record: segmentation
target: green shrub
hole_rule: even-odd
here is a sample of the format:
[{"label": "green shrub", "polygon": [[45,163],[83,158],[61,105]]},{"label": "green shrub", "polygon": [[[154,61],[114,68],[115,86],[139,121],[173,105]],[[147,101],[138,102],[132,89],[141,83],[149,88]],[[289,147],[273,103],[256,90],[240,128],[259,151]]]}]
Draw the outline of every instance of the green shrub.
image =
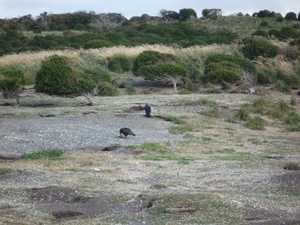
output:
[{"label": "green shrub", "polygon": [[185,21],[189,19],[190,19],[191,15],[192,16],[196,18],[197,18],[197,13],[195,12],[196,11],[190,8],[183,8],[185,9],[180,9],[179,12],[179,21]]},{"label": "green shrub", "polygon": [[132,66],[132,64],[131,60],[127,57],[123,55],[116,55],[118,56],[110,57],[108,59],[108,69],[114,72],[121,73],[126,72],[130,70]]},{"label": "green shrub", "polygon": [[293,131],[299,132],[300,130],[300,115],[295,112],[293,112],[289,114],[284,120],[284,121],[288,126],[289,124],[288,130]]},{"label": "green shrub", "polygon": [[185,121],[177,117],[171,117],[172,122],[175,124],[185,124]]},{"label": "green shrub", "polygon": [[280,30],[272,29],[270,29],[268,33],[271,38],[273,36],[277,38],[280,37]]},{"label": "green shrub", "polygon": [[247,121],[249,118],[250,117],[249,114],[245,108],[242,108],[238,110],[234,117],[237,119],[245,121]]},{"label": "green shrub", "polygon": [[253,34],[252,32],[252,36],[257,36],[268,37],[268,33],[266,31],[260,30],[255,31]]},{"label": "green shrub", "polygon": [[244,46],[242,49],[242,51],[245,57],[250,59],[251,61],[259,56],[261,56],[269,58],[276,56],[278,53],[278,47],[269,43],[268,41],[260,39],[249,38],[244,41]]},{"label": "green shrub", "polygon": [[231,89],[231,84],[227,82],[223,81],[221,82],[221,86],[223,90],[227,90]]},{"label": "green shrub", "polygon": [[283,22],[283,18],[281,17],[279,17],[275,20],[278,22]]},{"label": "green shrub", "polygon": [[25,84],[25,76],[22,70],[8,70],[0,73],[0,90],[5,98],[16,98],[18,102],[19,96],[19,92],[22,90],[20,90]]},{"label": "green shrub", "polygon": [[205,73],[209,72],[210,71],[208,66],[209,66],[210,63],[214,63],[227,62],[231,63],[234,65],[238,65],[242,70],[247,71],[252,74],[256,74],[257,73],[255,65],[249,60],[244,58],[240,56],[231,55],[225,54],[216,54],[208,57],[205,61],[205,68],[204,66]]},{"label": "green shrub", "polygon": [[279,80],[276,82],[275,89],[277,90],[284,93],[289,93],[291,92],[291,88],[285,81]]},{"label": "green shrub", "polygon": [[254,111],[258,113],[264,113],[265,109],[266,111],[269,105],[269,102],[263,98],[259,98],[259,99],[254,100],[253,105]]},{"label": "green shrub", "polygon": [[268,26],[268,22],[266,21],[262,21],[259,26]]},{"label": "green shrub", "polygon": [[285,116],[293,110],[293,108],[288,105],[285,101],[281,100],[277,102],[273,105],[273,106],[268,113],[269,116],[273,118],[283,119]]},{"label": "green shrub", "polygon": [[97,87],[98,90],[97,95],[104,96],[116,96],[120,94],[119,91],[118,87],[115,85],[108,82],[100,82]]},{"label": "green shrub", "polygon": [[199,104],[199,103],[207,106],[214,107],[212,106],[216,106],[219,104],[215,101],[207,98],[203,98],[199,99],[199,100],[195,102],[195,104]]},{"label": "green shrub", "polygon": [[262,71],[257,73],[257,83],[260,84],[270,84],[274,81],[276,76],[276,72],[272,71],[274,70],[269,69],[265,69]]},{"label": "green shrub", "polygon": [[80,73],[76,71],[72,68],[70,60],[66,57],[62,56],[54,55],[49,57],[45,60],[42,63],[41,69],[37,73],[35,80],[35,90],[38,92],[43,92],[49,94],[65,95],[69,94],[87,92],[91,91],[96,85],[95,81],[91,77],[90,75],[84,73]]},{"label": "green shrub", "polygon": [[298,124],[300,123],[300,115],[295,112],[290,113],[284,120],[286,124],[291,124],[289,125]]},{"label": "green shrub", "polygon": [[137,73],[137,72],[141,67],[145,66],[149,66],[159,63],[176,62],[180,60],[174,55],[172,54],[163,54],[155,51],[151,51],[147,50],[149,51],[144,51],[138,55],[135,59],[133,63],[132,71],[134,75],[139,76]]},{"label": "green shrub", "polygon": [[89,74],[94,81],[95,82],[97,83],[102,82],[108,82],[115,85],[117,84],[115,80],[112,77],[111,72],[104,67],[102,67],[96,64],[97,65],[93,64],[94,65],[85,64],[85,66],[81,69],[83,70],[85,74]]},{"label": "green shrub", "polygon": [[126,84],[125,87],[125,93],[129,95],[132,95],[136,94],[136,91],[133,85],[131,84]]},{"label": "green shrub", "polygon": [[30,160],[30,159],[34,160],[39,159],[45,159],[49,158],[56,159],[62,155],[63,155],[63,151],[58,149],[46,149],[48,150],[44,150],[36,152],[30,153],[26,153],[22,154],[21,159]]},{"label": "green shrub", "polygon": [[242,71],[247,71],[252,74],[256,74],[257,72],[254,64],[250,61],[241,57],[237,56],[222,54],[217,54],[208,57],[205,62],[204,69],[204,74],[201,78],[201,80],[205,83],[209,82],[213,83],[218,82],[234,82],[240,80],[241,78]]},{"label": "green shrub", "polygon": [[224,81],[227,82],[233,82],[237,81],[241,79],[241,76],[238,69],[239,69],[239,66],[236,64],[229,62],[222,62],[218,63],[210,63],[206,68],[209,72],[204,74],[202,77],[202,81],[204,82],[219,83]]},{"label": "green shrub", "polygon": [[287,20],[297,20],[297,16],[296,13],[292,12],[288,12],[284,18]]},{"label": "green shrub", "polygon": [[259,130],[263,130],[265,125],[265,121],[260,117],[258,116],[256,116],[252,118],[249,118],[246,124],[246,126],[250,128],[250,129]]},{"label": "green shrub", "polygon": [[101,40],[91,40],[86,42],[84,46],[85,49],[98,48],[108,47],[112,47],[113,45],[114,44],[108,41],[104,40],[99,39]]}]

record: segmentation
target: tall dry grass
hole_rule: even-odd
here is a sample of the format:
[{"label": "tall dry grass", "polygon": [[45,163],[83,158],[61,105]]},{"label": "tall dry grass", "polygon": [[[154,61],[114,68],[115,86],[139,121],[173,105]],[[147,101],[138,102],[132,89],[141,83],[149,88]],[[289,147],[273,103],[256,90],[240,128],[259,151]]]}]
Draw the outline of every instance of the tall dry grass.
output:
[{"label": "tall dry grass", "polygon": [[295,74],[296,72],[296,68],[300,66],[300,62],[299,59],[298,59],[291,61],[287,60],[283,55],[278,55],[273,58],[266,58],[260,57],[254,61],[258,70],[262,70],[265,68],[267,68],[275,70],[280,71],[284,74],[289,75]]},{"label": "tall dry grass", "polygon": [[80,68],[84,68],[84,65],[93,66],[99,66],[99,64],[105,66],[106,59],[115,55],[124,55],[128,57],[134,58],[144,51],[147,50],[157,51],[157,52],[174,54],[184,58],[195,57],[199,59],[211,54],[220,53],[231,54],[238,51],[238,46],[234,44],[230,45],[219,45],[217,44],[205,46],[195,46],[187,48],[183,48],[176,46],[169,46],[157,44],[155,45],[143,45],[131,47],[117,46],[108,48],[90,49],[87,50],[83,49],[75,50],[77,49],[67,50],[51,50],[35,52],[25,52],[17,54],[11,54],[0,57],[0,70],[13,69],[21,69],[25,74],[28,84],[34,84],[34,78],[41,65],[41,62],[50,56],[55,55],[65,56],[71,59],[75,66]]},{"label": "tall dry grass", "polygon": [[[219,53],[231,55],[232,54],[241,54],[240,47],[238,44],[225,45],[215,44],[204,46],[193,46],[188,48],[184,48],[177,46],[170,46],[157,44],[155,45],[143,45],[131,47],[117,46],[108,48],[90,49],[81,49],[57,50],[33,52],[27,52],[7,55],[0,57],[0,70],[11,69],[20,69],[24,72],[28,82],[34,84],[34,78],[41,65],[41,62],[46,58],[53,55],[65,56],[71,59],[71,60],[77,68],[92,67],[106,66],[106,59],[115,55],[124,55],[131,58],[134,58],[144,51],[147,50],[157,51],[157,52],[174,54],[183,59],[190,61],[190,59],[197,59],[199,64],[203,64],[206,58],[211,55]],[[286,60],[281,54],[273,58],[258,58],[255,62],[259,70],[267,67],[282,71],[287,74],[295,74],[295,68],[299,67],[299,60],[291,61]],[[277,42],[276,45],[283,47],[282,43]]]},{"label": "tall dry grass", "polygon": [[39,66],[40,64],[45,58],[55,54],[68,57],[71,59],[83,60],[85,56],[89,56],[105,58],[110,57],[116,55],[125,55],[129,57],[135,57],[142,52],[146,50],[158,51],[162,53],[181,54],[192,55],[199,54],[203,55],[211,53],[225,53],[229,54],[237,50],[237,46],[235,44],[231,45],[218,45],[218,44],[203,46],[193,46],[188,48],[184,48],[173,46],[168,46],[162,45],[156,44],[158,45],[144,45],[132,47],[117,46],[108,48],[90,49],[86,50],[82,49],[78,50],[57,50],[34,52],[25,52],[23,53],[6,55],[0,58],[0,68],[7,67],[13,65],[30,65]]}]

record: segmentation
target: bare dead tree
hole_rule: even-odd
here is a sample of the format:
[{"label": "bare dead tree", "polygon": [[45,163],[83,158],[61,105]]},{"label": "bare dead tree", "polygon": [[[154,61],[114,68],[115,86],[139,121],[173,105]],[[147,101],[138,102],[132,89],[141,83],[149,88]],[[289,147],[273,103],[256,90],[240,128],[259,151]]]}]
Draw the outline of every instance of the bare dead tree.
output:
[{"label": "bare dead tree", "polygon": [[246,71],[244,71],[243,74],[243,76],[241,80],[241,83],[245,85],[247,89],[248,93],[248,94],[252,94],[256,92],[254,88],[255,82],[256,84],[256,80],[254,76],[255,75],[253,75]]},{"label": "bare dead tree", "polygon": [[96,86],[91,92],[83,92],[77,93],[66,95],[63,97],[70,98],[75,98],[80,96],[84,96],[87,100],[87,103],[81,103],[78,105],[83,106],[92,106],[97,105],[96,100],[95,102],[94,96],[97,94],[98,90]]},{"label": "bare dead tree", "polygon": [[50,15],[46,12],[43,13],[42,12],[38,18],[38,22],[39,21],[41,27],[43,27],[47,32],[50,28],[51,20],[51,15]]}]

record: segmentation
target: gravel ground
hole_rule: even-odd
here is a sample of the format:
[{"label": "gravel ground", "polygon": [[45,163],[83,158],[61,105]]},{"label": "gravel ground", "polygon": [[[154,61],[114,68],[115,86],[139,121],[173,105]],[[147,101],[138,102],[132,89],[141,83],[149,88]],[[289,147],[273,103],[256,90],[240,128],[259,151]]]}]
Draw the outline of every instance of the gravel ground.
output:
[{"label": "gravel ground", "polygon": [[[12,155],[19,155],[26,153],[47,149],[54,149],[73,150],[90,147],[96,149],[101,149],[106,146],[114,144],[127,145],[133,145],[143,143],[148,141],[161,142],[171,141],[180,138],[176,135],[171,135],[168,131],[168,127],[172,123],[155,118],[148,119],[142,114],[133,113],[129,114],[122,113],[118,114],[108,113],[94,114],[90,114],[82,115],[46,117],[34,116],[26,117],[17,117],[5,116],[0,118],[0,134],[1,150],[2,154],[6,153]],[[137,136],[129,136],[126,138],[118,138],[119,134],[119,129],[123,127],[129,127]]]}]

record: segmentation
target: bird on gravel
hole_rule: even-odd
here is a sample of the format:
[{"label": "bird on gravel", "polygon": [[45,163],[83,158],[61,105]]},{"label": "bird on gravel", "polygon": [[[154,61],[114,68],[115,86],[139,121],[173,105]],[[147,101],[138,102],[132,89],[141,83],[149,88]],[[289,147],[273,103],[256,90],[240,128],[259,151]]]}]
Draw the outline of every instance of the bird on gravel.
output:
[{"label": "bird on gravel", "polygon": [[118,137],[122,138],[123,137],[122,134],[126,137],[125,138],[129,135],[137,136],[128,128],[121,128],[120,131],[120,136]]},{"label": "bird on gravel", "polygon": [[150,118],[151,110],[151,108],[148,104],[148,102],[145,106],[145,109],[146,117]]}]

